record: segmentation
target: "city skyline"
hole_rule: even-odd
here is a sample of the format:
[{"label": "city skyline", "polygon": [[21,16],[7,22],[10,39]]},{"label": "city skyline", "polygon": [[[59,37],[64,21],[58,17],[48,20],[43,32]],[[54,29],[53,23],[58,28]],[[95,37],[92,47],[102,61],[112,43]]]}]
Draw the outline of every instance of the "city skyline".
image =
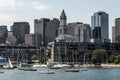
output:
[{"label": "city skyline", "polygon": [[26,0],[0,0],[0,25],[6,25],[8,26],[8,30],[10,30],[10,26],[14,23],[12,22],[22,22],[26,21],[30,23],[30,27],[31,31],[29,32],[33,33],[34,31],[34,19],[46,18],[50,18],[50,19],[54,18],[58,18],[59,19],[60,12],[64,9],[66,13],[67,17],[68,23],[71,22],[82,22],[87,23],[91,25],[91,16],[96,12],[100,11],[104,11],[109,14],[109,27],[110,37],[111,35],[111,27],[115,25],[114,23],[116,18],[120,17],[119,15],[120,13],[117,9],[119,6],[119,0],[105,0],[97,1],[93,0],[89,1],[85,0],[84,1],[80,0],[73,1],[73,0],[70,1],[68,5],[68,1],[62,1],[64,0],[57,1],[53,0],[47,1],[49,0],[33,0],[35,1],[29,0],[30,1]]}]

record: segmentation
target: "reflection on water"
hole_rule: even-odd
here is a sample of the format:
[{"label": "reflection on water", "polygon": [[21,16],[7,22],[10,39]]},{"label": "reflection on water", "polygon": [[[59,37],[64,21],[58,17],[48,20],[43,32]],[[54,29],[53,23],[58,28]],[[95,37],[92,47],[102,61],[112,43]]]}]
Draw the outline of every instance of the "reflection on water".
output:
[{"label": "reflection on water", "polygon": [[24,71],[16,69],[12,70],[4,70],[4,73],[2,74],[0,74],[0,80],[119,80],[120,78],[120,69],[89,69],[86,71],[82,71],[74,73],[72,72],[65,72],[64,69],[62,69],[52,70],[56,73],[54,74],[41,74],[40,75],[39,70],[44,70],[39,68],[37,71]]}]

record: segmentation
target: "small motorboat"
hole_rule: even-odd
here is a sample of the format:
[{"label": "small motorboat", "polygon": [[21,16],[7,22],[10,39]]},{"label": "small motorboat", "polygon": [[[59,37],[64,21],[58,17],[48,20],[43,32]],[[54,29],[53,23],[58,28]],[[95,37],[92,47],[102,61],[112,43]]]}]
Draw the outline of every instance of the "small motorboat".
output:
[{"label": "small motorboat", "polygon": [[4,71],[0,71],[0,74],[4,73]]},{"label": "small motorboat", "polygon": [[65,72],[79,72],[79,70],[77,69],[69,69],[65,70]]},{"label": "small motorboat", "polygon": [[55,72],[51,71],[39,71],[40,74],[55,74]]},{"label": "small motorboat", "polygon": [[18,67],[19,70],[30,71],[37,71],[37,69],[29,67]]},{"label": "small motorboat", "polygon": [[26,69],[28,68],[24,69],[24,71],[37,71],[37,69],[31,68]]},{"label": "small motorboat", "polygon": [[87,68],[81,68],[80,71],[87,71],[89,69]]}]

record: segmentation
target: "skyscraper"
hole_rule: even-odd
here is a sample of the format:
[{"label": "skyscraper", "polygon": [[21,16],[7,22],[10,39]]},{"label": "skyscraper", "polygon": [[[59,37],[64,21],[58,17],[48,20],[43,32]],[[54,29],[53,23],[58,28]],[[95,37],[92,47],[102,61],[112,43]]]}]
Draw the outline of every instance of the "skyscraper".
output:
[{"label": "skyscraper", "polygon": [[44,18],[40,18],[42,19],[35,19],[34,22],[34,26],[35,40],[35,46],[41,46],[41,45],[43,41],[45,45],[46,40],[45,42],[45,29],[47,26],[50,20],[51,19]]},{"label": "skyscraper", "polygon": [[34,34],[25,34],[25,45],[30,46],[34,46]]},{"label": "skyscraper", "polygon": [[35,29],[34,27],[35,39],[35,46],[41,46],[42,43],[45,47],[47,44],[47,43],[53,41],[58,34],[57,35],[59,24],[59,20],[55,18],[52,20],[46,18],[43,18],[39,19],[35,19],[34,24]]},{"label": "skyscraper", "polygon": [[115,43],[115,26],[113,26],[112,29],[112,42]]},{"label": "skyscraper", "polygon": [[0,27],[0,44],[5,44],[7,36],[8,36],[8,33],[7,26],[5,25],[1,26]]},{"label": "skyscraper", "polygon": [[120,43],[120,18],[116,18],[115,21],[115,42]]},{"label": "skyscraper", "polygon": [[29,34],[30,32],[30,26],[28,22],[13,22],[15,23],[11,26],[11,30],[13,33],[13,37],[14,35],[17,39],[17,44],[21,44],[25,43],[25,34]]},{"label": "skyscraper", "polygon": [[80,22],[76,22],[72,23],[68,23],[68,34],[74,36],[77,41],[80,42],[90,42],[90,33],[91,29],[89,24],[84,24]]},{"label": "skyscraper", "polygon": [[65,10],[63,10],[60,17],[60,26],[58,30],[58,34],[67,34],[67,21],[66,23],[67,19],[66,15],[64,11]]},{"label": "skyscraper", "polygon": [[94,40],[94,42],[100,42],[102,38],[103,39],[109,39],[109,26],[108,28],[109,24],[108,26],[109,23],[108,14],[102,11],[98,12],[94,13],[95,14],[91,17],[91,21],[92,33],[92,37]]}]

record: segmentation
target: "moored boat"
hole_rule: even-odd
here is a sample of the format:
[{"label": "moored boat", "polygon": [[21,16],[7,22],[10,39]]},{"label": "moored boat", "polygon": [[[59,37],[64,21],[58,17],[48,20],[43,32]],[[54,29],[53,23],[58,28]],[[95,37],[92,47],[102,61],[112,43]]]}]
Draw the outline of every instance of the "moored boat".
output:
[{"label": "moored boat", "polygon": [[87,68],[81,68],[80,71],[87,71],[89,69]]},{"label": "moored boat", "polygon": [[65,70],[65,72],[79,72],[79,70],[77,69],[69,69]]},{"label": "moored boat", "polygon": [[55,74],[55,72],[51,71],[39,71],[40,74]]},{"label": "moored boat", "polygon": [[37,69],[31,68],[28,68],[24,69],[24,71],[37,71]]},{"label": "moored boat", "polygon": [[4,71],[0,71],[0,73],[4,73]]}]

